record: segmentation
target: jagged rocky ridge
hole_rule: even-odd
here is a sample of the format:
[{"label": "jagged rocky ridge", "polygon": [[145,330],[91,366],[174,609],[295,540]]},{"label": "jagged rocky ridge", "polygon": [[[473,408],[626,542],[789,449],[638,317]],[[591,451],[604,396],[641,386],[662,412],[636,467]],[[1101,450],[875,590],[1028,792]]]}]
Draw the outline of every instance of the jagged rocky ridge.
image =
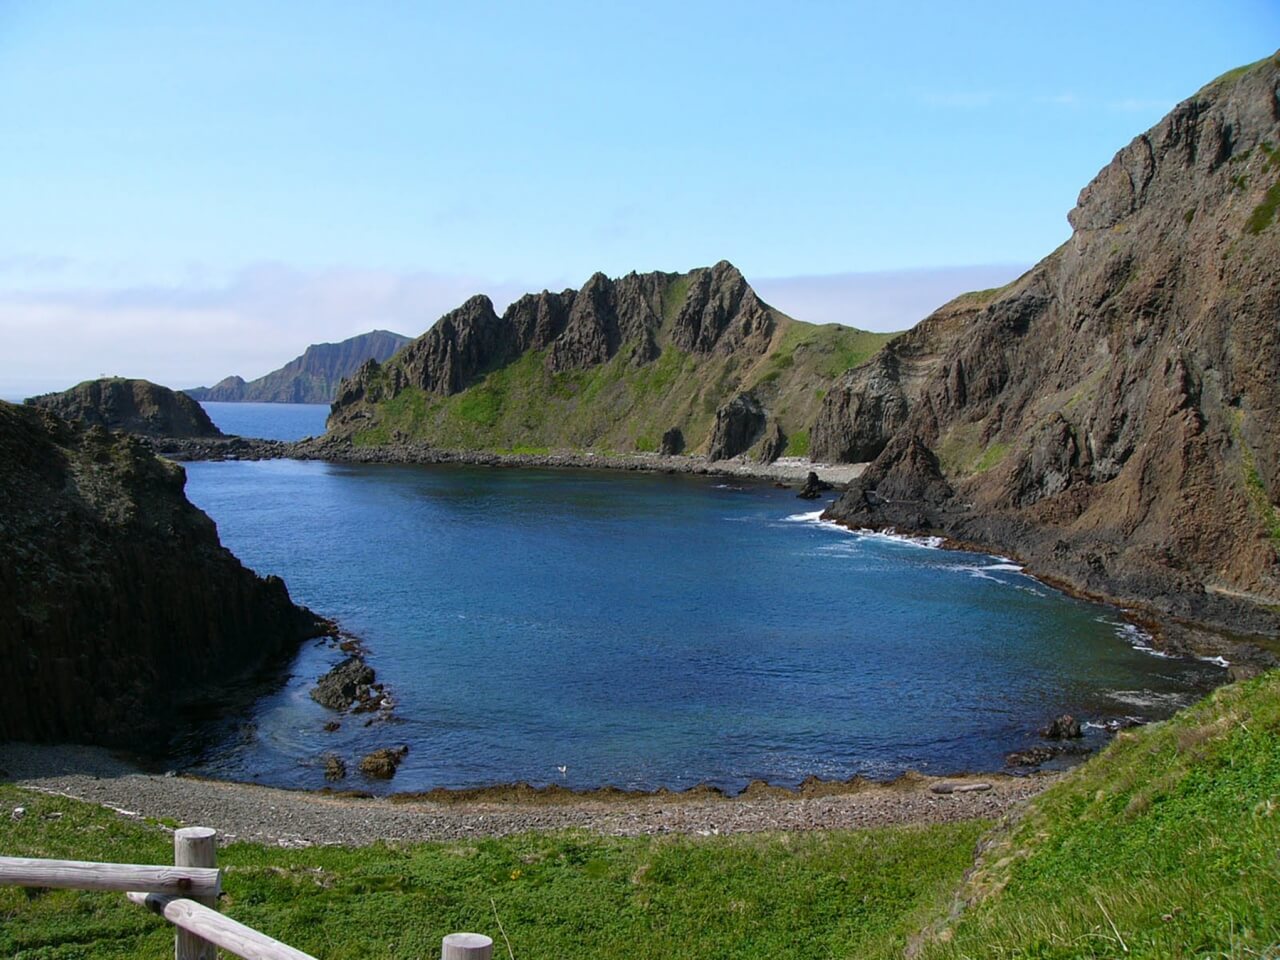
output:
[{"label": "jagged rocky ridge", "polygon": [[224,436],[199,404],[186,395],[145,380],[118,378],[105,378],[83,382],[65,391],[28,398],[25,403],[51,411],[65,420],[80,421],[115,431],[144,436],[172,438],[210,438]]},{"label": "jagged rocky ridge", "polygon": [[183,392],[199,401],[238,402],[328,403],[333,400],[341,380],[350,376],[368,359],[384,361],[412,339],[386,330],[376,330],[335,343],[314,344],[281,368],[251,381],[232,375],[212,386],[187,389]]},{"label": "jagged rocky ridge", "polygon": [[815,327],[792,320],[761,301],[737,269],[725,262],[684,274],[631,274],[614,280],[597,273],[580,289],[525,295],[499,316],[488,297],[476,296],[440,319],[431,329],[383,365],[371,360],[340,388],[329,422],[330,435],[371,446],[412,439],[454,449],[555,448],[624,451],[668,449],[678,436],[682,448],[728,458],[749,451],[755,456],[776,457],[786,448],[788,435],[806,431],[817,411],[819,388],[848,366],[844,357],[869,353],[886,338],[839,326]]},{"label": "jagged rocky ridge", "polygon": [[295,651],[300,640],[327,631],[325,622],[292,603],[282,580],[257,576],[220,545],[214,523],[185,499],[183,468],[152,455],[141,440],[80,422],[71,424],[43,409],[0,402],[0,686],[0,739],[75,741],[161,752],[182,725],[182,708],[207,696],[220,697],[227,684]]},{"label": "jagged rocky ridge", "polygon": [[1082,192],[1070,216],[1072,239],[1007,288],[953,301],[850,375],[827,398],[813,441],[818,455],[876,459],[828,515],[851,525],[937,533],[1015,555],[1072,587],[1233,631],[1278,633],[1280,518],[1280,268],[1280,55],[1225,76],[1200,91],[1127,146]]}]

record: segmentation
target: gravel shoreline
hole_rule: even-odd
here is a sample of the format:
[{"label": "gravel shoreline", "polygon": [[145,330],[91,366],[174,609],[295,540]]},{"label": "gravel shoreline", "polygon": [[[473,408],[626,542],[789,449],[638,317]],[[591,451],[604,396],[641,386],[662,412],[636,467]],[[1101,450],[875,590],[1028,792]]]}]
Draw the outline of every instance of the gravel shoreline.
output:
[{"label": "gravel shoreline", "polygon": [[[217,828],[224,841],[243,840],[290,847],[323,844],[364,845],[379,841],[419,841],[490,837],[526,832],[577,829],[614,836],[677,834],[712,835],[755,832],[862,828],[901,824],[925,824],[998,817],[1056,781],[1061,775],[932,777],[908,776],[888,784],[859,784],[829,795],[803,796],[776,793],[728,798],[701,793],[656,795],[610,799],[589,795],[543,799],[535,802],[361,798],[149,773],[101,748],[0,743],[0,778],[17,786],[97,803],[127,815]],[[980,784],[991,788],[949,793],[934,793],[934,785]]]}]

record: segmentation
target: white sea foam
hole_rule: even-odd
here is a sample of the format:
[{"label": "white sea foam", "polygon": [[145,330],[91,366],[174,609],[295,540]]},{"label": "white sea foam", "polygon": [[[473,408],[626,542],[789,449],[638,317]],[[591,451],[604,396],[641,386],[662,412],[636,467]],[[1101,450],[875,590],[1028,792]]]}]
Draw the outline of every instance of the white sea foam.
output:
[{"label": "white sea foam", "polygon": [[818,510],[813,512],[801,513],[787,516],[783,518],[783,522],[801,522],[816,523],[820,521],[824,510]]},{"label": "white sea foam", "polygon": [[1185,694],[1147,690],[1117,690],[1108,692],[1107,696],[1111,699],[1124,704],[1141,708],[1174,707],[1181,707],[1191,699]]},{"label": "white sea foam", "polygon": [[1153,646],[1154,636],[1131,623],[1113,620],[1105,616],[1098,616],[1094,621],[1113,627],[1118,637],[1125,641],[1135,650],[1163,659],[1175,659],[1174,655],[1158,649]]},{"label": "white sea foam", "polygon": [[1221,656],[1201,656],[1196,658],[1204,662],[1211,663],[1223,668],[1228,668],[1230,665],[1230,661]]}]

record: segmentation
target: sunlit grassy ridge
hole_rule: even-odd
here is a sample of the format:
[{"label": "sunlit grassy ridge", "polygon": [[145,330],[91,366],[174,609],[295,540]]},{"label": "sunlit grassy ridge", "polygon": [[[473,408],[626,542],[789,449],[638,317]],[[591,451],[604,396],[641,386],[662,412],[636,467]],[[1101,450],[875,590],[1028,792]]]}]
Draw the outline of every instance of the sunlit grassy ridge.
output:
[{"label": "sunlit grassy ridge", "polygon": [[[688,452],[700,451],[709,438],[717,409],[743,390],[752,389],[776,417],[791,441],[788,452],[799,456],[807,452],[807,431],[817,414],[823,394],[837,376],[869,357],[895,334],[873,333],[835,324],[815,326],[774,313],[778,328],[768,351],[762,357],[698,356],[666,343],[656,361],[638,362],[632,345],[624,345],[609,362],[588,369],[550,373],[545,351],[530,351],[508,365],[495,370],[459,394],[443,398],[412,387],[369,409],[373,418],[352,437],[358,445],[380,445],[399,440],[425,441],[442,448],[506,452],[523,448],[537,450],[589,450],[605,454],[655,451],[663,434],[672,427],[681,427]],[[667,290],[663,310],[678,309],[689,279],[681,277]]]}]

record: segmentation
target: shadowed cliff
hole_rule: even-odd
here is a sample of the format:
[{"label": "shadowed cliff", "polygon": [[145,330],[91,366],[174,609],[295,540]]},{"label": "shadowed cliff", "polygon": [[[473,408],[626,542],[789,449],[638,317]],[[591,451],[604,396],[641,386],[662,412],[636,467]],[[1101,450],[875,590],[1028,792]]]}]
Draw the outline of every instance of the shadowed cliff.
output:
[{"label": "shadowed cliff", "polygon": [[0,685],[0,739],[77,741],[161,751],[177,726],[179,708],[259,669],[270,660],[291,654],[301,640],[324,632],[327,624],[291,602],[282,580],[257,577],[219,543],[214,523],[185,499],[183,468],[152,455],[140,440],[81,423],[71,424],[44,410],[0,402]]}]

